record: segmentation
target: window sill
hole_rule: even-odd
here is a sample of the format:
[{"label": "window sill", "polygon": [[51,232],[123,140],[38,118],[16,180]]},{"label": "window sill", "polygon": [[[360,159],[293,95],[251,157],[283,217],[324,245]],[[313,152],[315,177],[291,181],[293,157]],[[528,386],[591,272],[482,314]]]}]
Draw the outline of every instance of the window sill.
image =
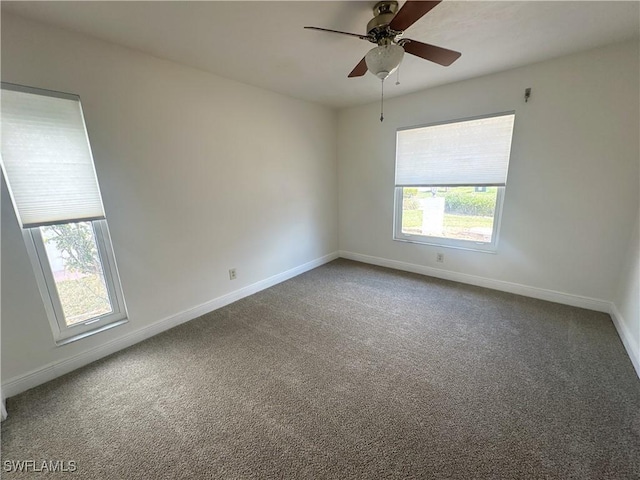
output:
[{"label": "window sill", "polygon": [[128,323],[128,319],[126,318],[99,327],[92,330],[86,331],[73,336],[59,339],[55,342],[57,346],[62,346],[85,338],[93,335],[113,328],[124,324]]},{"label": "window sill", "polygon": [[[497,254],[497,246],[493,245],[485,247],[476,246],[473,241],[468,245],[461,245],[457,244],[441,243],[437,241],[433,241],[418,239],[413,237],[399,238],[394,236],[392,240],[401,242],[432,246],[444,248],[471,251],[489,254]],[[478,244],[482,246],[487,244]]]}]

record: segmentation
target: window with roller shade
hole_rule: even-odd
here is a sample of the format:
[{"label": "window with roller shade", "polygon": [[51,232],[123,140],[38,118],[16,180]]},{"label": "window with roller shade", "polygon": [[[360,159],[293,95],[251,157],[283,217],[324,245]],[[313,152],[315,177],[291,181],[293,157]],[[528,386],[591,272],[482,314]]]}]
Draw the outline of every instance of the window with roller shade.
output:
[{"label": "window with roller shade", "polygon": [[515,116],[513,112],[503,113],[398,130],[396,143],[395,200],[394,239],[405,241],[487,251],[495,251],[497,247],[501,213],[507,178]]},{"label": "window with roller shade", "polygon": [[80,100],[76,95],[2,83],[1,96],[1,164],[3,173],[23,235],[56,342],[64,344],[125,323],[127,315],[94,165]]}]

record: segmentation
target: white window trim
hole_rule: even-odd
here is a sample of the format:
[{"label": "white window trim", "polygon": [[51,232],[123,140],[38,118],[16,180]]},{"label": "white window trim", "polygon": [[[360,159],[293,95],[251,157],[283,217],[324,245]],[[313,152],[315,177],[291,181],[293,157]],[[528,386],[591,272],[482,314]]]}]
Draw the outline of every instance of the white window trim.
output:
[{"label": "white window trim", "polygon": [[[504,195],[506,187],[497,187],[497,194],[491,242],[479,242],[467,240],[411,234],[406,234],[402,232],[403,200],[402,187],[395,187],[394,226],[394,230],[393,239],[397,241],[437,246],[441,247],[475,251],[486,253],[497,253]],[[429,188],[430,186],[425,185],[420,187]]]},{"label": "white window trim", "polygon": [[106,220],[94,220],[93,224],[98,250],[112,307],[112,312],[71,326],[66,325],[61,304],[39,227],[22,230],[23,237],[36,279],[55,341],[58,346],[67,344],[126,323],[128,322],[125,303]]}]

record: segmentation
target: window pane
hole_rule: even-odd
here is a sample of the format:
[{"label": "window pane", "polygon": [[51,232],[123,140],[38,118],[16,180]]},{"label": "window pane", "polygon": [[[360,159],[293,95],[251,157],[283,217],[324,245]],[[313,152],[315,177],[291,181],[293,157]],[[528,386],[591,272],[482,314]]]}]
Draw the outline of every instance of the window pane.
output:
[{"label": "window pane", "polygon": [[498,187],[471,187],[419,187],[415,188],[403,187],[402,234],[456,239],[487,243],[491,243]]},{"label": "window pane", "polygon": [[41,231],[47,255],[58,293],[67,326],[84,322],[93,318],[112,312],[112,307],[105,281],[102,262],[98,253],[94,229],[91,222],[83,222],[41,227]]}]

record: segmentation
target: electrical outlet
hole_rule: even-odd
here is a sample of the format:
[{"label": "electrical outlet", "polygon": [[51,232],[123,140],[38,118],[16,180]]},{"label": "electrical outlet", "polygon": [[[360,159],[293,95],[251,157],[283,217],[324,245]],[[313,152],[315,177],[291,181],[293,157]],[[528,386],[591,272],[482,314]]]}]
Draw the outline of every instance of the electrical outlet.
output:
[{"label": "electrical outlet", "polygon": [[236,269],[234,268],[229,270],[229,276],[230,280],[235,280],[237,278]]},{"label": "electrical outlet", "polygon": [[442,253],[437,253],[436,257],[436,261],[439,263],[444,263],[444,254]]}]

